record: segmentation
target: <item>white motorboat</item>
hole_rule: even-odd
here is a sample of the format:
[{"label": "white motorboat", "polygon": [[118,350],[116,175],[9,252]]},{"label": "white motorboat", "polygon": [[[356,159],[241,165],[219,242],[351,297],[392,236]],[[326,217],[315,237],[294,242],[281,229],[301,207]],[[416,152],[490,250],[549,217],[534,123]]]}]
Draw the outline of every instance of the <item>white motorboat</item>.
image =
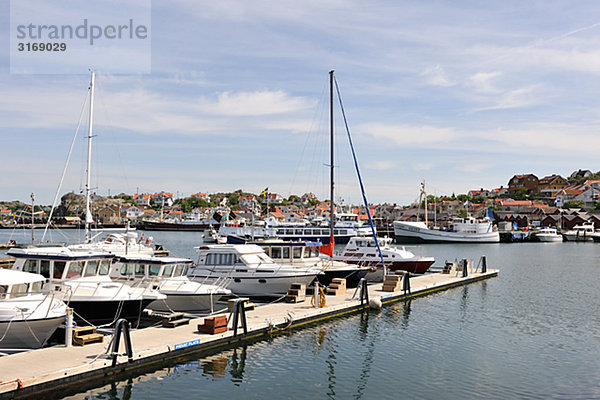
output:
[{"label": "white motorboat", "polygon": [[59,326],[65,321],[66,305],[51,292],[42,292],[42,287],[45,281],[45,277],[41,275],[6,269],[0,269],[0,351],[9,353],[10,352],[34,349],[42,347]]},{"label": "white motorboat", "polygon": [[357,287],[360,281],[372,269],[368,266],[352,264],[337,260],[333,260],[328,256],[320,254],[321,242],[293,242],[274,239],[251,243],[261,247],[276,263],[307,267],[315,267],[320,268],[323,273],[317,277],[319,283],[326,286],[329,285],[334,278],[341,278],[346,279],[346,288],[352,288]]},{"label": "white motorboat", "polygon": [[318,267],[304,267],[275,263],[259,246],[246,244],[239,245],[233,244],[214,244],[195,247],[198,255],[198,263],[189,269],[188,276],[193,280],[201,282],[231,279],[228,287],[232,292],[239,295],[260,296],[284,295],[293,283],[309,285],[321,271]]},{"label": "white motorboat", "polygon": [[556,228],[552,227],[544,227],[538,231],[534,233],[534,237],[541,242],[563,242],[563,236],[559,234]]},{"label": "white motorboat", "polygon": [[213,310],[213,306],[221,297],[231,295],[231,291],[224,287],[227,281],[223,282],[219,285],[191,281],[187,276],[188,270],[192,263],[192,259],[171,257],[158,257],[146,255],[139,255],[135,256],[119,256],[114,263],[110,274],[113,279],[135,283],[139,283],[143,286],[149,286],[165,295],[166,299],[156,300],[148,305],[148,309],[164,312],[188,312],[192,313]]},{"label": "white motorboat", "polygon": [[105,252],[121,256],[130,255],[155,255],[155,249],[153,246],[153,239],[149,237],[145,239],[142,236],[139,240],[136,232],[114,233],[107,234],[99,240],[95,241],[91,240],[86,243],[74,244],[67,246],[74,251],[88,251]]},{"label": "white motorboat", "polygon": [[73,251],[66,247],[13,248],[7,253],[15,259],[12,269],[32,273],[40,274],[46,278],[47,282],[44,288],[56,291],[58,297],[74,309],[74,320],[98,324],[103,323],[110,323],[120,318],[125,318],[134,322],[138,322],[143,310],[153,301],[167,298],[152,288],[140,287],[134,287],[122,282],[115,282],[109,277],[114,254],[86,251]]},{"label": "white motorboat", "polygon": [[499,233],[495,228],[492,221],[487,219],[481,220],[472,217],[468,218],[454,218],[450,229],[444,230],[431,229],[423,222],[415,222],[393,221],[395,240],[400,243],[447,242],[486,243],[500,243],[500,238]]},{"label": "white motorboat", "polygon": [[433,257],[416,256],[411,252],[403,248],[391,247],[392,238],[378,238],[378,242],[381,252],[380,256],[374,237],[366,237],[360,238],[356,237],[351,239],[342,252],[335,255],[334,259],[353,264],[357,264],[371,267],[374,270],[366,275],[369,281],[381,281],[383,277],[383,264],[387,267],[388,271],[406,271],[417,274],[424,274],[435,261]]},{"label": "white motorboat", "polygon": [[567,231],[562,233],[563,237],[564,237],[565,241],[593,241],[593,235],[595,232],[594,223],[588,223],[590,224],[583,223],[585,224],[573,226],[573,229]]}]

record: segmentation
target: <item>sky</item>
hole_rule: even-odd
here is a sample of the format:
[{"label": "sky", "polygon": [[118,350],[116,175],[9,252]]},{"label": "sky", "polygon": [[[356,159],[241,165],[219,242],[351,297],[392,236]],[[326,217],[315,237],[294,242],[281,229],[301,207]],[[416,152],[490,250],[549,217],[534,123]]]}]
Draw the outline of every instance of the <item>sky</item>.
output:
[{"label": "sky", "polygon": [[[254,1],[154,0],[151,4],[151,69],[141,73],[116,73],[81,62],[79,74],[28,74],[10,73],[10,1],[0,0],[0,91],[0,129],[1,149],[0,200],[29,200],[32,192],[38,204],[52,204],[89,87],[89,68],[96,70],[92,164],[92,186],[99,195],[169,191],[181,197],[198,192],[227,192],[239,189],[259,194],[264,188],[284,196],[314,192],[321,200],[328,199],[329,130],[328,119],[328,72],[334,69],[369,203],[409,204],[418,198],[420,182],[425,180],[429,194],[460,194],[472,189],[504,187],[515,173],[568,176],[576,169],[600,170],[598,155],[600,139],[600,3],[593,1],[420,1]],[[340,109],[336,106],[335,161],[336,200],[356,205],[362,201]],[[86,126],[84,115],[60,194],[81,191],[85,186]],[[120,1],[104,1],[106,13],[118,15]],[[109,62],[119,63],[136,57],[135,53],[124,53]]]}]

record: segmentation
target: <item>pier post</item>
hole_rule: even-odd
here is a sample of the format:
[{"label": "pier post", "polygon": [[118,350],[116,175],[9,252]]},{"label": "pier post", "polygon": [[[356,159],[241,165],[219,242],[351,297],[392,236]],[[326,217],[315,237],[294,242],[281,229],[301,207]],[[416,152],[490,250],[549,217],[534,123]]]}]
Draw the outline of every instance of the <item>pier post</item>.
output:
[{"label": "pier post", "polygon": [[366,301],[366,304],[369,304],[369,295],[368,293],[367,282],[365,278],[361,278],[359,285],[360,287],[360,295],[361,307]]},{"label": "pier post", "polygon": [[73,322],[73,309],[69,307],[66,309],[65,324],[65,346],[68,347],[72,347]]},{"label": "pier post", "polygon": [[410,272],[406,271],[403,275],[402,284],[403,282],[403,289],[405,296],[407,293],[411,293],[410,282]]},{"label": "pier post", "polygon": [[240,320],[243,329],[245,334],[247,334],[247,322],[245,312],[245,301],[239,299],[235,301],[233,312],[233,336],[236,337],[238,328],[238,320]]},{"label": "pier post", "polygon": [[482,273],[486,273],[487,271],[487,266],[486,257],[484,254],[482,257]]},{"label": "pier post", "polygon": [[125,319],[122,318],[117,321],[115,325],[115,329],[112,353],[113,360],[112,361],[113,368],[116,364],[119,353],[118,353],[120,342],[121,333],[123,334],[124,338],[126,354],[128,357],[128,362],[133,362],[133,354],[131,342],[129,322]]},{"label": "pier post", "polygon": [[467,271],[468,265],[468,260],[466,259],[462,259],[462,277],[468,277],[468,269]]}]

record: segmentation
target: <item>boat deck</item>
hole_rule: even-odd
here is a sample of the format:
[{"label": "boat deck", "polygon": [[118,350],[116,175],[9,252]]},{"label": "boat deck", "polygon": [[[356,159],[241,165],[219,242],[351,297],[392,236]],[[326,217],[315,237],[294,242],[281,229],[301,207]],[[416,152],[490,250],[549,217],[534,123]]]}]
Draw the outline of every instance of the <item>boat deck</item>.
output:
[{"label": "boat deck", "polygon": [[[63,392],[73,387],[82,388],[95,386],[108,377],[116,377],[121,374],[129,374],[138,369],[147,369],[188,356],[193,353],[214,351],[241,341],[276,334],[285,330],[355,312],[369,307],[366,301],[362,305],[358,295],[354,297],[355,289],[349,289],[341,295],[326,297],[326,306],[322,308],[313,308],[308,294],[304,302],[294,303],[280,302],[262,305],[246,312],[247,322],[247,335],[238,325],[238,335],[234,337],[232,317],[229,321],[229,329],[225,332],[212,335],[198,332],[197,326],[203,322],[203,318],[191,320],[189,324],[172,328],[154,327],[130,332],[134,359],[129,363],[127,355],[119,355],[116,366],[112,367],[109,345],[110,338],[106,336],[104,342],[78,347],[66,347],[62,345],[0,357],[0,398],[36,397]],[[468,277],[462,277],[462,272],[451,269],[450,273],[434,273],[410,278],[411,293],[405,293],[400,290],[393,292],[382,292],[382,284],[369,285],[369,299],[380,298],[383,305],[440,291],[497,276],[499,270],[489,270],[485,273],[471,272]],[[122,339],[120,352],[125,353]]]}]

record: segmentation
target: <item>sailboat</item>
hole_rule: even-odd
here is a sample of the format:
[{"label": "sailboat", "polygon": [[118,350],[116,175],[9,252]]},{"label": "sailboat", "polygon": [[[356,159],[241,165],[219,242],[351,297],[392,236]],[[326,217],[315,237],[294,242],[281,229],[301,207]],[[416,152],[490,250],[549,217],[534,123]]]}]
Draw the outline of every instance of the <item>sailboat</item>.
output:
[{"label": "sailboat", "polygon": [[[111,323],[122,317],[134,322],[138,322],[144,308],[154,301],[167,299],[165,295],[150,287],[135,287],[111,280],[109,274],[115,255],[95,248],[76,247],[72,249],[64,246],[14,248],[7,253],[16,259],[12,269],[42,275],[47,281],[46,285],[57,292],[59,297],[73,307],[76,321],[96,323]],[[92,146],[93,106],[95,78],[95,72],[92,71],[90,85],[90,102],[88,136],[86,195],[85,244],[91,244],[90,226],[93,221],[90,209],[91,154]]]}]

